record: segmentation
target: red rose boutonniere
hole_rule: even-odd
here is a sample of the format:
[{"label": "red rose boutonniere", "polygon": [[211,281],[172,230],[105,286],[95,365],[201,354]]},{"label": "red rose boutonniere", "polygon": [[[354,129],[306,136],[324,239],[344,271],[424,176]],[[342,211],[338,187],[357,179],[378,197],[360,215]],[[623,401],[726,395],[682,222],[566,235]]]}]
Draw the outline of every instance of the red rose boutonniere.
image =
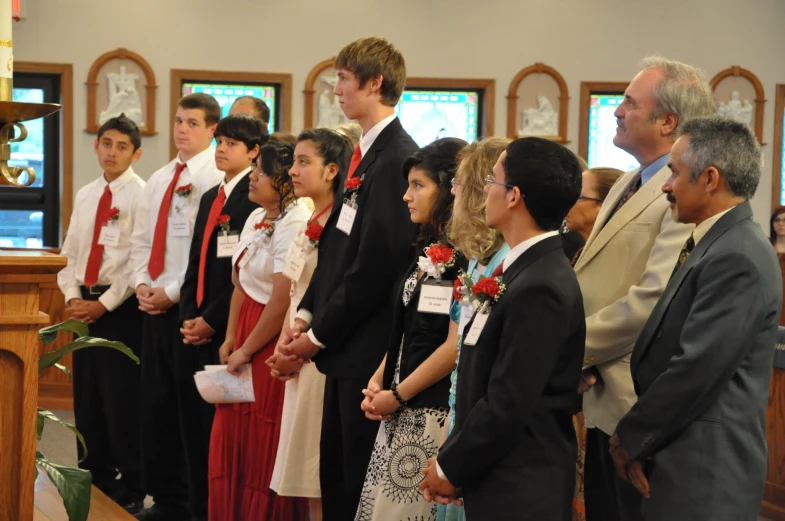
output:
[{"label": "red rose boutonniere", "polygon": [[481,277],[471,288],[472,294],[476,300],[478,302],[486,309],[496,303],[503,294],[506,288],[499,277]]},{"label": "red rose boutonniere", "polygon": [[418,267],[422,270],[424,274],[433,278],[440,279],[442,274],[449,268],[455,265],[456,255],[453,248],[435,243],[425,249],[426,257],[420,257],[418,263]]},{"label": "red rose boutonniere", "polygon": [[226,214],[220,214],[216,219],[217,223],[221,228],[223,232],[228,232],[230,229],[230,216]]},{"label": "red rose boutonniere", "polygon": [[346,191],[353,192],[359,189],[362,184],[362,178],[353,177],[346,180],[345,185]]},{"label": "red rose boutonniere", "polygon": [[193,189],[193,185],[189,183],[190,184],[183,185],[175,189],[175,194],[178,194],[177,195],[185,198],[189,197]]},{"label": "red rose boutonniere", "polygon": [[270,223],[263,220],[259,222],[254,225],[254,230],[263,230],[263,233],[270,237],[271,237],[274,231],[274,226]]},{"label": "red rose boutonniere", "polygon": [[110,222],[114,222],[119,220],[119,215],[120,211],[118,207],[111,207],[107,214],[107,224]]},{"label": "red rose boutonniere", "polygon": [[315,220],[309,222],[307,227],[305,231],[305,236],[309,239],[311,243],[314,247],[318,245],[324,227]]}]

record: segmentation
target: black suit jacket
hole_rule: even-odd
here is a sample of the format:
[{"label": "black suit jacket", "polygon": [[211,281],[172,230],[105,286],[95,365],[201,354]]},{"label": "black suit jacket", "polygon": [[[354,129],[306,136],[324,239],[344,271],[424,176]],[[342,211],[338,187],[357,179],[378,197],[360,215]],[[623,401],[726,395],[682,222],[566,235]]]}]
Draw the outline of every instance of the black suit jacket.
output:
[{"label": "black suit jacket", "polygon": [[[190,249],[188,266],[181,290],[180,320],[192,319],[201,316],[217,332],[211,345],[217,349],[221,345],[214,345],[225,336],[233,286],[231,281],[232,257],[217,258],[217,236],[222,233],[220,226],[215,227],[210,237],[206,257],[204,287],[204,298],[201,306],[197,307],[196,296],[200,256],[208,214],[220,188],[220,183],[202,195],[194,227],[194,231]],[[234,188],[224,204],[222,213],[230,215],[230,231],[240,233],[249,215],[260,206],[248,199],[250,178],[246,173]]]},{"label": "black suit jacket", "polygon": [[396,118],[382,130],[356,169],[355,176],[364,176],[357,198],[357,213],[349,236],[336,227],[342,204],[336,204],[324,228],[318,247],[318,265],[299,307],[312,312],[312,330],[317,339],[326,346],[314,359],[320,372],[330,376],[369,378],[378,367],[384,354],[391,329],[392,297],[395,285],[409,264],[415,230],[402,197],[408,187],[402,172],[403,161],[417,150],[417,146]]},{"label": "black suit jacket", "polygon": [[[404,286],[409,276],[417,267],[417,260],[410,265],[402,279],[395,294],[392,331],[389,337],[383,384],[384,389],[390,389],[392,383],[399,354],[402,350],[399,381],[402,382],[441,346],[447,338],[451,320],[449,315],[419,312],[418,308],[422,285],[422,278],[417,284],[412,293],[409,303],[405,306],[402,298]],[[429,408],[448,407],[450,383],[449,374],[408,400],[411,408]],[[463,255],[457,254],[454,266],[446,270],[440,279],[452,284],[461,269],[466,271],[469,262]]]},{"label": "black suit jacket", "polygon": [[652,499],[643,502],[646,520],[728,520],[755,519],[763,496],[767,467],[766,409],[782,299],[782,277],[776,254],[753,217],[749,201],[730,210],[713,225],[671,279],[642,330],[631,356],[631,372],[639,400],[617,425],[617,433],[632,457],[647,462]]},{"label": "black suit jacket", "polygon": [[[564,254],[561,238],[556,236],[540,241],[527,250],[507,268],[501,278],[507,289],[492,309],[476,345],[463,345],[461,349],[457,387],[455,428],[441,448],[438,458],[439,465],[453,485],[463,488],[467,519],[502,521],[570,521],[574,488],[577,445],[572,417],[582,365],[585,339],[585,320],[582,295],[574,272]],[[464,329],[468,335],[474,319]]]}]

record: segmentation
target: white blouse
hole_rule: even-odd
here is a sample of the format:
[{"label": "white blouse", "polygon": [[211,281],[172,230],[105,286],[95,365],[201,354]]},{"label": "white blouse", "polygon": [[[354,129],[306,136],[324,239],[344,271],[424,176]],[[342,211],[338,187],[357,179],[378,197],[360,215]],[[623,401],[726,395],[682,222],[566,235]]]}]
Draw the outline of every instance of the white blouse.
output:
[{"label": "white blouse", "polygon": [[[247,219],[240,237],[240,242],[233,258],[233,266],[239,266],[239,280],[241,288],[246,294],[257,302],[266,305],[272,295],[273,287],[273,274],[284,272],[286,255],[294,239],[305,222],[309,219],[311,212],[301,201],[296,201],[287,208],[282,218],[272,221],[275,230],[270,237],[265,229],[254,229],[255,225],[265,219],[265,209],[257,208]],[[237,263],[244,251],[243,258]]]}]

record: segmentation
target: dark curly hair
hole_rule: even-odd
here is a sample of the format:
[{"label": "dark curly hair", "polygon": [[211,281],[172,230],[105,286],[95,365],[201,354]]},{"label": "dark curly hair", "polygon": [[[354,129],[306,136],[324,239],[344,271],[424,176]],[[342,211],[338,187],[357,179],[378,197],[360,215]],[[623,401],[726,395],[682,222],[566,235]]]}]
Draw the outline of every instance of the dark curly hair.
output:
[{"label": "dark curly hair", "polygon": [[414,245],[418,248],[437,242],[443,242],[447,240],[445,232],[446,227],[451,218],[454,198],[451,192],[451,182],[456,173],[458,165],[457,159],[458,153],[469,144],[458,138],[444,138],[435,141],[419,150],[404,161],[402,169],[403,176],[408,179],[409,172],[413,168],[421,168],[438,186],[438,192],[436,201],[431,211],[430,222],[419,225],[418,236]]},{"label": "dark curly hair", "polygon": [[262,173],[269,178],[272,186],[277,192],[279,196],[279,209],[282,215],[285,209],[295,198],[294,190],[291,178],[289,172],[294,163],[294,145],[280,142],[272,141],[261,147],[260,152],[257,158],[257,163]]}]

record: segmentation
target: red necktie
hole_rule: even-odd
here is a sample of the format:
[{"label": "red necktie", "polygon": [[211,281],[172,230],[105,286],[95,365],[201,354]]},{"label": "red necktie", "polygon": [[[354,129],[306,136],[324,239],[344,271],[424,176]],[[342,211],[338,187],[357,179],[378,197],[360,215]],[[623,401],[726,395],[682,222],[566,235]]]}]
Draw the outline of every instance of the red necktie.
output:
[{"label": "red necktie", "polygon": [[148,271],[152,280],[156,280],[164,270],[165,249],[169,211],[173,194],[178,180],[181,173],[186,167],[186,163],[177,163],[174,176],[165,193],[161,203],[155,229],[148,266]]},{"label": "red necktie", "polygon": [[355,148],[352,156],[349,168],[348,173],[347,179],[351,179],[354,173],[362,159],[362,154],[361,149],[359,143],[358,143]]},{"label": "red necktie", "polygon": [[219,190],[217,197],[213,202],[210,210],[207,219],[202,240],[200,258],[198,272],[198,281],[196,298],[198,307],[201,306],[204,296],[204,273],[208,247],[213,232],[217,225],[217,220],[222,210],[226,197],[223,185]]},{"label": "red necktie", "polygon": [[90,287],[95,284],[98,279],[104,248],[104,246],[98,244],[99,239],[102,227],[106,224],[108,214],[112,203],[112,194],[108,184],[99,201],[96,213],[93,238],[84,278],[84,285]]},{"label": "red necktie", "polygon": [[494,270],[492,273],[491,277],[493,278],[502,275],[503,271],[503,263],[500,263]]}]

